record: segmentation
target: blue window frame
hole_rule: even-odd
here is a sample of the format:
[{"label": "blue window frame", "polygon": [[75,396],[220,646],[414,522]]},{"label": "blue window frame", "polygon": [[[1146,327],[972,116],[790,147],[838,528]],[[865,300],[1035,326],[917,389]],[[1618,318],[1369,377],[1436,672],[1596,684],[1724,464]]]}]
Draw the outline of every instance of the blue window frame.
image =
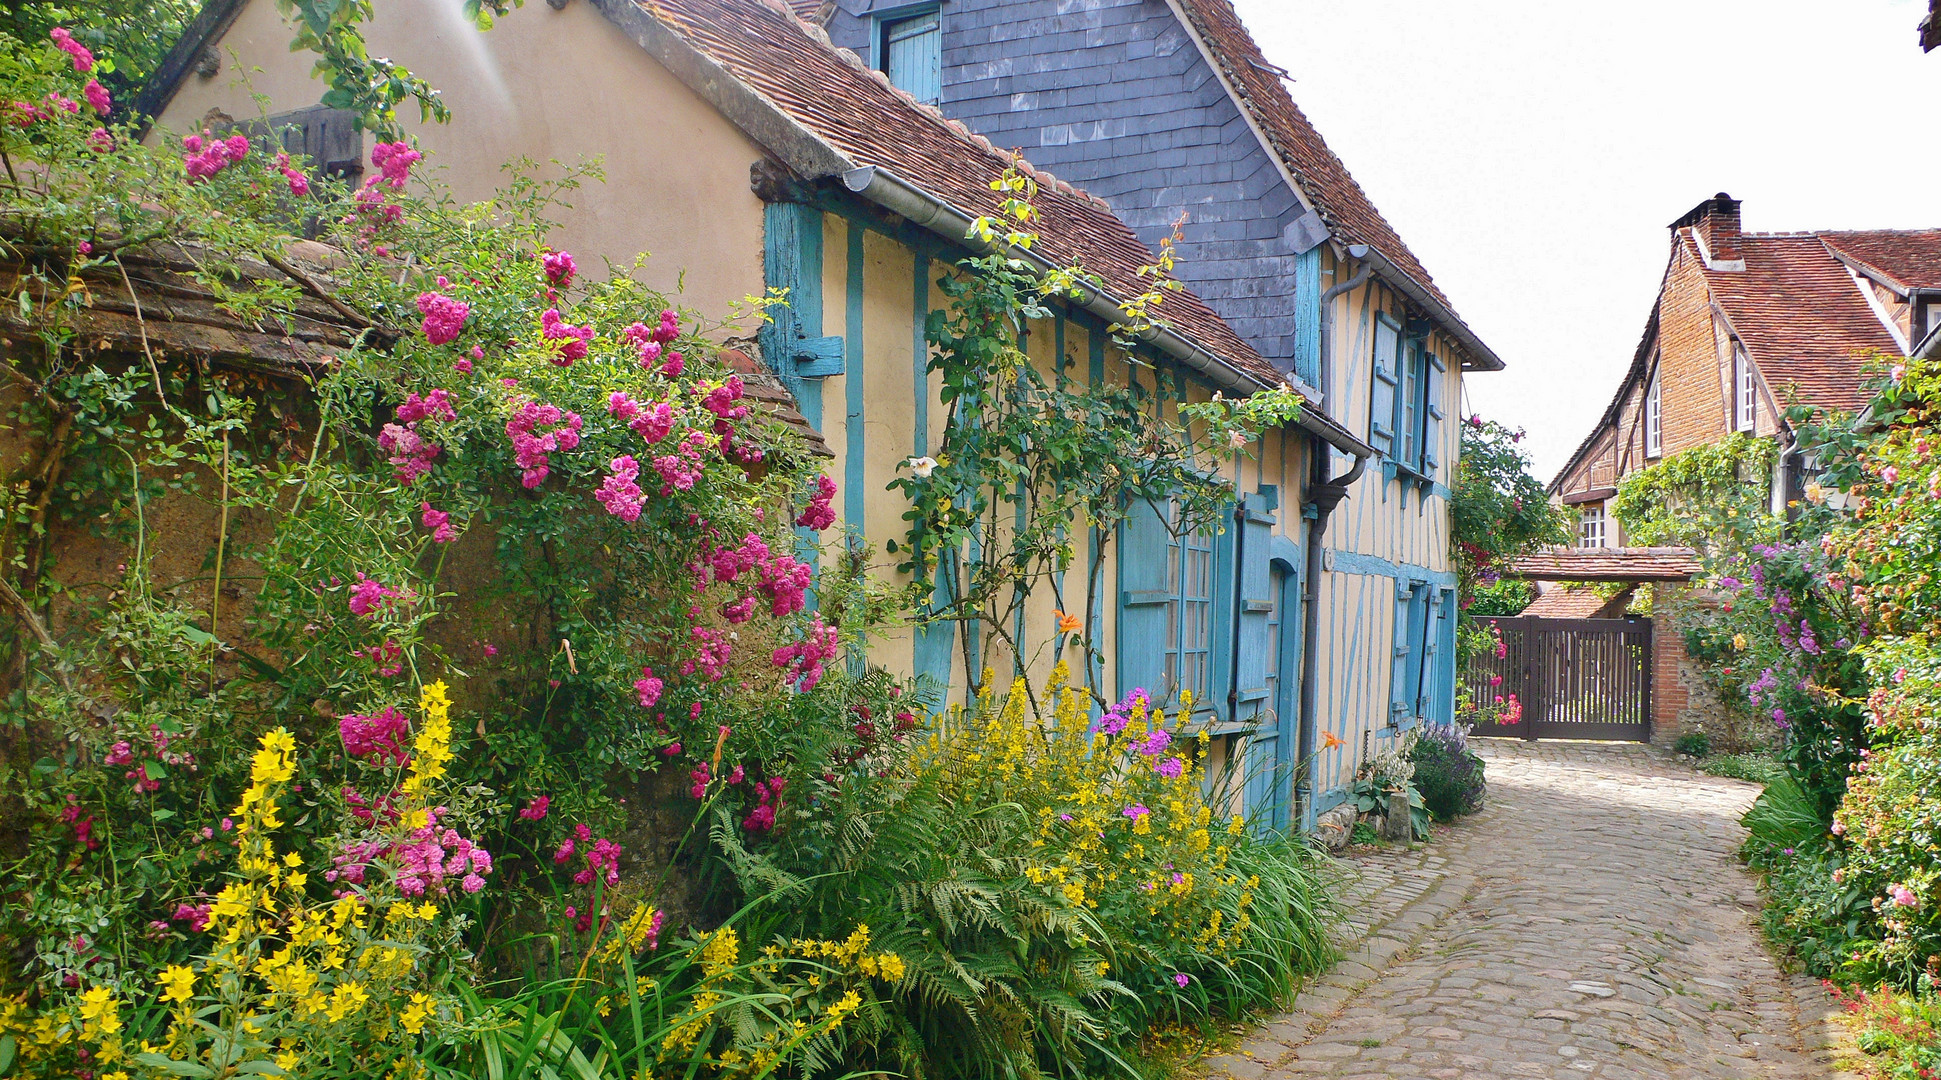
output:
[{"label": "blue window frame", "polygon": [[1406,577],[1396,581],[1396,611],[1394,627],[1394,661],[1391,676],[1391,727],[1408,728],[1423,720],[1444,724],[1453,721],[1455,602],[1455,590]]},{"label": "blue window frame", "polygon": [[1167,553],[1166,649],[1164,656],[1164,686],[1172,691],[1168,697],[1177,701],[1181,691],[1190,691],[1197,706],[1209,701],[1213,635],[1213,536],[1203,531],[1180,536],[1168,536]]},{"label": "blue window frame", "polygon": [[1425,337],[1405,335],[1401,324],[1385,314],[1377,313],[1374,337],[1373,377],[1368,442],[1387,459],[1388,475],[1406,474],[1428,483],[1438,479],[1445,412],[1442,399],[1446,366],[1443,358],[1429,350]]},{"label": "blue window frame", "polygon": [[936,6],[902,9],[878,18],[876,44],[878,65],[894,86],[907,92],[919,102],[935,105],[941,102],[941,13]]}]

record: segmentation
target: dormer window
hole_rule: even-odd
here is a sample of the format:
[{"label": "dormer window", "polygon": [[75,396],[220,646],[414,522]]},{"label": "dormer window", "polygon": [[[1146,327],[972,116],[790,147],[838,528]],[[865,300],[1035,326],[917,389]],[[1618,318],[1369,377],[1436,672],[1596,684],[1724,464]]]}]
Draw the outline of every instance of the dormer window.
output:
[{"label": "dormer window", "polygon": [[878,21],[878,64],[894,86],[905,91],[921,103],[936,105],[941,102],[941,25],[939,8],[932,7],[909,9]]}]

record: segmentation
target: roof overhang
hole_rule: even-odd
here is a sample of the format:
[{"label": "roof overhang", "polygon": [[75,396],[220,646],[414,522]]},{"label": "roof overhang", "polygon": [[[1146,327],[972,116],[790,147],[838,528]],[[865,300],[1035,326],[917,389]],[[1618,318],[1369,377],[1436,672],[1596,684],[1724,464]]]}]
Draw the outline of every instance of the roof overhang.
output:
[{"label": "roof overhang", "polygon": [[1678,547],[1639,548],[1590,548],[1552,547],[1515,561],[1503,576],[1533,581],[1632,582],[1688,582],[1703,570],[1694,549]]},{"label": "roof overhang", "polygon": [[1502,371],[1506,365],[1450,308],[1380,251],[1371,245],[1366,257],[1375,264],[1377,276],[1425,310],[1441,331],[1454,340],[1464,355],[1464,370]]}]

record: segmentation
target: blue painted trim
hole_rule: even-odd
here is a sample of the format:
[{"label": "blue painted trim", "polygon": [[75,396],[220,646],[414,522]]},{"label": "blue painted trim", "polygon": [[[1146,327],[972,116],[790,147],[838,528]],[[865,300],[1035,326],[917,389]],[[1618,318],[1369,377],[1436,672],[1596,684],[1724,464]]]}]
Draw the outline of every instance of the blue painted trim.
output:
[{"label": "blue painted trim", "polygon": [[[1087,325],[1089,385],[1096,387],[1104,385],[1105,333],[1102,325]],[[1092,608],[1088,614],[1092,638],[1096,646],[1103,639],[1105,626],[1104,620],[1105,598],[1108,592],[1117,593],[1117,587],[1108,589],[1102,575],[1098,575],[1100,587],[1092,600]],[[1109,695],[1110,691],[1105,681],[1105,663],[1102,648],[1097,655],[1087,661],[1092,673],[1093,684],[1101,696]],[[1090,548],[1088,574],[1102,556],[1103,548],[1103,533],[1096,525],[1090,529]]]},{"label": "blue painted trim", "polygon": [[1376,556],[1336,549],[1332,551],[1333,566],[1331,572],[1419,581],[1444,586],[1454,586],[1457,576],[1451,571],[1439,571],[1407,564],[1397,564]]},{"label": "blue painted trim", "polygon": [[[930,396],[928,370],[929,345],[926,334],[926,322],[930,307],[930,254],[927,248],[912,248],[914,269],[912,286],[913,338],[913,446],[916,456],[928,455]],[[956,623],[944,622],[918,627],[913,636],[913,671],[919,676],[936,680],[946,699],[952,671]],[[950,603],[949,582],[955,579],[953,559],[941,561],[930,599],[932,608]]]},{"label": "blue painted trim", "polygon": [[[1295,300],[1296,320],[1294,365],[1296,374],[1312,386],[1319,387],[1324,384],[1320,367],[1320,295],[1321,249],[1318,245],[1297,257],[1295,272]],[[1337,403],[1328,402],[1330,410],[1336,409]]]},{"label": "blue painted trim", "polygon": [[863,361],[864,229],[854,220],[847,223],[847,260],[845,320],[845,479],[844,506],[845,530],[854,543],[864,535],[866,517],[866,500],[863,488],[866,476],[866,456],[864,414],[865,375]]},{"label": "blue painted trim", "polygon": [[1314,817],[1346,802],[1350,796],[1346,785],[1329,789],[1315,796],[1310,819],[1304,831],[1312,831]]}]

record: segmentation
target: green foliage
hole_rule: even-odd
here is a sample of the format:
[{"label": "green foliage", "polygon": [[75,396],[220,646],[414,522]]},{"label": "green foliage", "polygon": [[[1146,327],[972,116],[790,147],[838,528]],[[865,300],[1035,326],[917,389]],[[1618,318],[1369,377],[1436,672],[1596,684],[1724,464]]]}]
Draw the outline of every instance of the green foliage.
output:
[{"label": "green foliage", "polygon": [[[929,369],[941,378],[940,399],[948,411],[937,456],[907,461],[909,473],[888,485],[908,497],[906,537],[887,545],[913,579],[909,601],[922,622],[976,623],[982,633],[961,635],[966,671],[1030,661],[1034,644],[1017,638],[1018,617],[1040,586],[1050,586],[1057,611],[1082,613],[1036,645],[1060,650],[1076,642],[1094,662],[1084,664],[1090,691],[1102,660],[1097,623],[1103,558],[1092,560],[1082,597],[1067,595],[1062,575],[1091,536],[1104,551],[1133,507],[1143,501],[1175,504],[1172,526],[1179,534],[1222,527],[1234,493],[1208,466],[1230,461],[1262,430],[1296,418],[1302,399],[1289,389],[1179,404],[1169,418],[1163,402],[1186,400],[1184,375],[1162,367],[1122,388],[1071,375],[1086,362],[1078,356],[1057,356],[1046,373],[1025,350],[1032,323],[1098,288],[1096,277],[1073,267],[1045,270],[1025,257],[1035,242],[1035,181],[1012,171],[992,185],[1007,196],[1001,217],[975,221],[969,237],[992,248],[936,282],[949,304],[928,316]],[[1137,356],[1139,334],[1159,324],[1164,294],[1175,289],[1170,241],[1152,268],[1153,290],[1124,303],[1125,321],[1111,328],[1117,348]]]},{"label": "green foliage", "polygon": [[1518,615],[1537,599],[1537,590],[1533,583],[1514,578],[1498,578],[1493,581],[1478,581],[1470,595],[1470,603],[1465,613],[1472,616],[1495,616],[1512,617]]},{"label": "green foliage", "polygon": [[1425,730],[1412,747],[1411,758],[1415,766],[1413,783],[1428,811],[1438,820],[1449,822],[1460,816],[1475,813],[1483,807],[1487,789],[1484,761],[1468,747],[1464,731],[1457,727],[1444,728],[1432,727]]},{"label": "green foliage", "polygon": [[1711,751],[1711,741],[1707,733],[1702,730],[1681,732],[1673,744],[1674,750],[1679,754],[1697,758],[1706,757]]},{"label": "green foliage", "polygon": [[1769,784],[1786,773],[1783,765],[1768,750],[1753,750],[1734,753],[1713,754],[1700,760],[1696,766],[1699,771],[1711,775],[1763,784]]},{"label": "green foliage", "polygon": [[144,86],[153,71],[201,6],[197,0],[19,0],[0,6],[0,31],[18,41],[36,43],[48,40],[49,32],[57,27],[68,28],[97,58],[96,75],[119,103],[127,103]]},{"label": "green foliage", "polygon": [[1770,512],[1770,482],[1778,451],[1773,440],[1735,431],[1720,440],[1675,453],[1622,479],[1612,503],[1613,513],[1623,525],[1628,540],[1636,546],[1685,546],[1706,553],[1741,550],[1777,539],[1781,520]]},{"label": "green foliage", "polygon": [[1088,725],[1084,695],[1062,686],[1062,663],[1035,709],[1019,680],[1005,699],[985,690],[973,711],[955,710],[929,733],[889,743],[872,770],[817,782],[814,797],[827,811],[762,852],[745,851],[725,821],[714,829],[766,937],[813,936],[857,918],[908,964],[889,1025],[848,1064],[859,1071],[896,1070],[912,1076],[1138,1075],[1127,1061],[1141,1035],[1158,1024],[1204,1024],[1274,1005],[1329,960],[1325,860],[1298,838],[1258,835],[1239,819],[1216,822],[1199,765],[1206,745],[1142,704],[1128,703]]},{"label": "green foliage", "polygon": [[1905,992],[1887,988],[1871,992],[1862,990],[1849,993],[1835,992],[1836,997],[1844,1004],[1858,1030],[1854,1046],[1867,1056],[1869,1074],[1887,1080],[1927,1080],[1941,1073],[1941,997],[1932,981],[1921,991]]},{"label": "green foliage", "polygon": [[1846,839],[1845,882],[1871,903],[1870,941],[1850,957],[1842,974],[1860,983],[1891,982],[1908,988],[1941,965],[1941,915],[1935,911],[1941,891],[1941,854],[1935,843],[1941,835],[1941,662],[1924,639],[1906,638],[1878,647],[1870,657],[1882,684],[1871,700],[1873,745],[1866,760],[1855,768],[1832,828]]},{"label": "green foliage", "polygon": [[1474,416],[1462,426],[1461,447],[1450,500],[1450,531],[1464,603],[1492,583],[1512,561],[1545,545],[1568,543],[1572,533],[1561,510],[1551,505],[1543,484],[1530,473],[1530,459],[1520,446],[1524,432]]}]

